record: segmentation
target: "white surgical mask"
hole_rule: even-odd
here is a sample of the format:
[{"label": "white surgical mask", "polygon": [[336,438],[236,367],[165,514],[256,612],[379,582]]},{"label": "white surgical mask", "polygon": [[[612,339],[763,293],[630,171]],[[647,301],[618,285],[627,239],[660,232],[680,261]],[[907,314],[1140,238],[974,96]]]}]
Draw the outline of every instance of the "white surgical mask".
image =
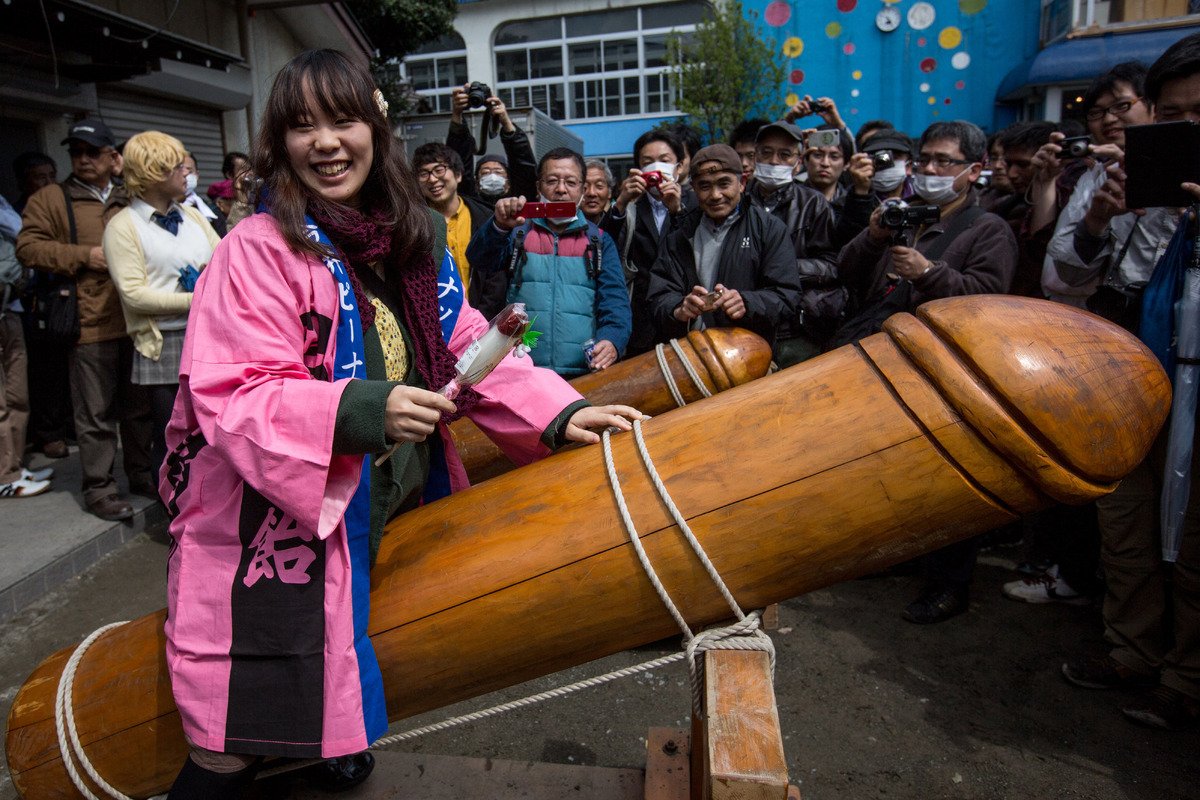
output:
[{"label": "white surgical mask", "polygon": [[[574,214],[568,217],[555,217],[547,218],[549,222],[560,225],[565,225],[573,221],[577,218],[577,214]],[[544,203],[557,202],[565,202],[552,200],[543,195],[539,195],[539,200]]]},{"label": "white surgical mask", "polygon": [[198,175],[195,173],[189,173],[185,179],[187,193],[191,193],[196,190],[198,183]]},{"label": "white surgical mask", "polygon": [[504,176],[494,173],[490,173],[480,177],[479,182],[479,187],[482,194],[490,196],[498,196],[503,193],[507,180]]},{"label": "white surgical mask", "polygon": [[914,175],[914,188],[916,192],[924,201],[939,206],[948,204],[957,198],[959,194],[954,188],[955,179],[971,169],[970,165],[956,176],[947,176],[929,175],[921,173]]},{"label": "white surgical mask", "polygon": [[794,180],[793,167],[787,164],[778,165],[756,162],[754,176],[758,181],[770,188],[775,189],[785,186]]},{"label": "white surgical mask", "polygon": [[881,192],[890,192],[902,184],[906,176],[906,161],[897,161],[889,168],[875,172],[871,181],[872,188]]}]

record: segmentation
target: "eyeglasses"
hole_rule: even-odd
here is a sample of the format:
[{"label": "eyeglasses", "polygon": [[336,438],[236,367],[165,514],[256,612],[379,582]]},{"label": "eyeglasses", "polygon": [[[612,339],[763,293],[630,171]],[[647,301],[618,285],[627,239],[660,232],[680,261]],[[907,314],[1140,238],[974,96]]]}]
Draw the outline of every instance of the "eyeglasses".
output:
[{"label": "eyeglasses", "polygon": [[777,157],[783,161],[790,161],[798,155],[797,151],[788,149],[781,149],[777,150],[773,148],[765,147],[761,148],[756,148],[755,153],[756,158],[767,163]]},{"label": "eyeglasses", "polygon": [[495,174],[503,177],[507,177],[507,172],[505,168],[497,165],[498,166],[492,167],[486,166],[479,168],[479,175],[481,176]]},{"label": "eyeglasses", "polygon": [[1120,117],[1127,113],[1135,103],[1140,101],[1142,97],[1137,97],[1130,99],[1122,100],[1105,107],[1094,106],[1086,112],[1086,119],[1093,121],[1101,120],[1106,114],[1111,114],[1115,117]]},{"label": "eyeglasses", "polygon": [[91,159],[97,159],[106,152],[100,148],[93,146],[79,147],[81,146],[73,146],[68,148],[68,153],[71,158],[77,158],[85,156]]},{"label": "eyeglasses", "polygon": [[578,189],[583,183],[577,178],[568,178],[562,179],[552,176],[539,181],[548,188],[555,189],[561,185],[570,190]]},{"label": "eyeglasses", "polygon": [[930,156],[922,154],[915,158],[913,161],[914,166],[921,168],[932,164],[936,169],[944,169],[953,165],[965,165],[973,163],[972,161],[963,159],[955,159],[942,155],[938,155]]},{"label": "eyeglasses", "polygon": [[437,164],[430,168],[418,170],[417,175],[417,180],[427,180],[432,177],[443,178],[446,174],[448,170],[448,166],[444,164]]}]

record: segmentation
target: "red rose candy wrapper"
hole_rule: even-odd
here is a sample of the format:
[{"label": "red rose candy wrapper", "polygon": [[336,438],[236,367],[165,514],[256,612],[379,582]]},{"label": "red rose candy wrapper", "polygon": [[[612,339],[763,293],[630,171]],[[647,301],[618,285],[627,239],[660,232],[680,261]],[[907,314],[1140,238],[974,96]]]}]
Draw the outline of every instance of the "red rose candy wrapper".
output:
[{"label": "red rose candy wrapper", "polygon": [[[517,347],[522,344],[531,324],[524,303],[514,303],[508,305],[491,320],[487,331],[468,346],[455,365],[456,377],[439,389],[438,393],[451,400],[455,399],[463,389],[472,387],[484,380],[499,363]],[[394,445],[376,461],[376,465],[382,465],[392,454],[398,445]]]}]

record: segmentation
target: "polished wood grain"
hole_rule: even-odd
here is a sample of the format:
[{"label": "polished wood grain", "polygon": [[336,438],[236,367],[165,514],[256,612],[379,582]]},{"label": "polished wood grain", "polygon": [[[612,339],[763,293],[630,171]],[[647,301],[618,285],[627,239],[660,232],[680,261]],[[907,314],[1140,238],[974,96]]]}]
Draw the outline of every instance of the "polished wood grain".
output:
[{"label": "polished wood grain", "polygon": [[[716,393],[764,376],[771,364],[771,348],[767,342],[752,332],[738,328],[715,328],[702,331],[693,331],[677,341],[684,356],[709,392]],[[622,404],[631,406],[649,415],[662,414],[677,407],[655,353],[649,352],[621,361],[605,370],[580,376],[571,381],[573,387],[594,405]],[[476,484],[517,467],[470,419],[463,418],[451,425],[450,431],[471,483]],[[663,349],[669,372],[685,403],[691,403],[703,399],[703,395],[689,375],[672,347],[668,346]]]},{"label": "polished wood grain", "polygon": [[[1058,499],[1084,500],[1101,495],[1145,455],[1169,408],[1169,383],[1153,356],[1126,332],[1090,314],[1052,303],[994,296],[940,300],[891,319],[877,336],[650,420],[643,425],[647,447],[680,509],[743,608],[755,608],[881,568],[999,525]],[[399,719],[678,633],[633,556],[604,472],[599,446],[568,451],[404,515],[389,525],[372,576],[371,636],[383,671],[389,716]],[[162,618],[158,613],[104,635],[83,659],[76,682],[77,721],[92,758],[115,786],[138,797],[165,790],[182,762],[183,744],[163,665]],[[637,456],[631,434],[613,437],[614,461],[642,542],[666,586],[693,627],[720,622],[730,613],[663,508]],[[19,691],[10,714],[7,752],[14,785],[27,797],[74,797],[53,744],[53,693],[65,654],[50,657]]]}]

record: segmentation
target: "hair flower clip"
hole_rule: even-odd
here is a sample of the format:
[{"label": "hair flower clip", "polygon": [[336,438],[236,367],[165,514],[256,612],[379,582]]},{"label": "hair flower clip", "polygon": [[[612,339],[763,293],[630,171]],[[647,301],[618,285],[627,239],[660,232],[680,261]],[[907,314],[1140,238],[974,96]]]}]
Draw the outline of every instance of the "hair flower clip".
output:
[{"label": "hair flower clip", "polygon": [[389,105],[382,92],[380,89],[376,88],[374,92],[373,97],[377,107],[382,115],[386,118],[388,114]]}]

